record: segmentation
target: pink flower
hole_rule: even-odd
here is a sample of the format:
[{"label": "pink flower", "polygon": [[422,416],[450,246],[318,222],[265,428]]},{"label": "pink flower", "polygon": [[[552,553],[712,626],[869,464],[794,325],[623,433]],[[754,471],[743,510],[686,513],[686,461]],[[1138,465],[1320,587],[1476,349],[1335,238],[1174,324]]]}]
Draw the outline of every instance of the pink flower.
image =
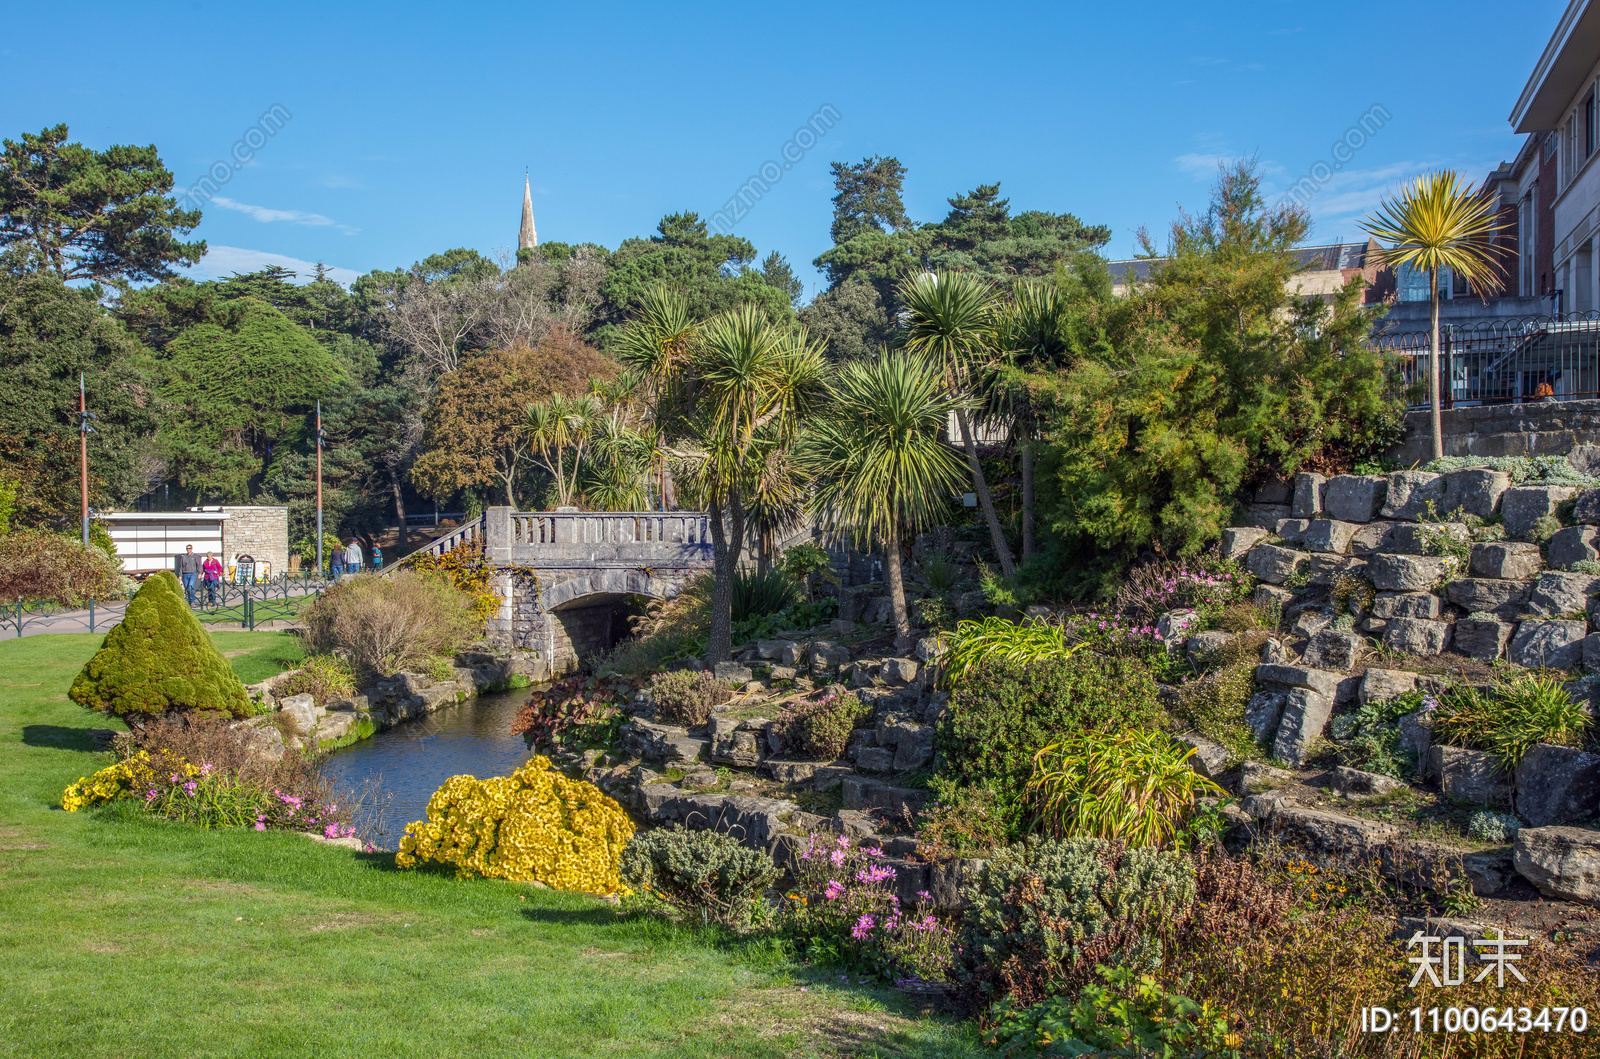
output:
[{"label": "pink flower", "polygon": [[894,868],[886,866],[872,866],[857,873],[855,877],[857,881],[870,884],[882,882],[894,879],[897,875]]},{"label": "pink flower", "polygon": [[259,831],[264,831],[267,829],[265,823],[258,819],[254,826],[255,829]]},{"label": "pink flower", "polygon": [[852,928],[851,935],[856,940],[863,940],[876,924],[874,917],[870,914],[863,914]]},{"label": "pink flower", "polygon": [[836,899],[843,895],[845,891],[845,887],[841,882],[834,880],[830,880],[824,892],[824,897],[830,900]]},{"label": "pink flower", "polygon": [[931,893],[927,891],[917,891],[917,897],[923,900],[931,900]]},{"label": "pink flower", "polygon": [[842,850],[834,850],[830,855],[831,862],[836,866],[842,866],[846,858],[846,853]]},{"label": "pink flower", "polygon": [[324,836],[331,839],[338,837],[338,826],[335,824],[328,824],[324,829]]}]

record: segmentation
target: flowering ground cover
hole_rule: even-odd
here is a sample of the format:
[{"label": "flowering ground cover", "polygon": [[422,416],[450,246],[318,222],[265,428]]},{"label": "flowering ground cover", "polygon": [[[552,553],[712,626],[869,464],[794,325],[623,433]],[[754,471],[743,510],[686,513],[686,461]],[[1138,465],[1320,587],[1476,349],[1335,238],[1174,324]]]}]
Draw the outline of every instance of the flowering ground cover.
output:
[{"label": "flowering ground cover", "polygon": [[[0,1010],[0,1054],[40,1057],[346,1056],[471,1054],[482,1056],[966,1056],[983,1054],[970,1027],[914,1014],[898,993],[794,964],[761,947],[718,944],[701,932],[652,918],[622,918],[600,900],[496,880],[456,880],[448,870],[397,871],[392,854],[355,854],[282,831],[200,827],[112,807],[60,810],[63,789],[111,762],[109,754],[95,752],[85,730],[108,723],[67,701],[66,688],[101,638],[59,635],[0,642],[0,962],[7,968],[7,1003]],[[257,680],[295,648],[282,633],[214,633],[215,640],[244,679]]]}]

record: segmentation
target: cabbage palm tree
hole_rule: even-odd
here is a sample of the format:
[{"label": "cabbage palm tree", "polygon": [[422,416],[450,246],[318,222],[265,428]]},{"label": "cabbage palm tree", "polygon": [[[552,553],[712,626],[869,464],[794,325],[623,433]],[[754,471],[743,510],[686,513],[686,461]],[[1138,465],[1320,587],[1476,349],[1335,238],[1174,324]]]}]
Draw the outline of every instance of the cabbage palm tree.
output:
[{"label": "cabbage palm tree", "polygon": [[966,474],[961,462],[938,437],[951,412],[964,412],[967,402],[947,387],[944,368],[929,357],[905,350],[884,353],[871,361],[849,361],[837,374],[824,415],[811,425],[798,452],[817,485],[815,505],[829,526],[883,546],[898,645],[903,650],[910,646],[910,624],[899,550],[904,536],[937,522],[949,494],[960,486]]},{"label": "cabbage palm tree", "polygon": [[[998,303],[993,289],[981,279],[964,273],[923,273],[899,284],[898,297],[909,313],[905,347],[928,358],[938,368],[952,394],[968,399],[974,389],[975,377],[996,360],[995,343]],[[1015,563],[1000,526],[978,458],[967,401],[963,400],[955,410],[973,483],[991,535],[991,543],[1006,579],[1015,576]]]},{"label": "cabbage palm tree", "polygon": [[675,421],[690,450],[680,458],[682,490],[709,516],[715,573],[708,661],[712,663],[731,659],[732,583],[742,551],[752,499],[776,484],[769,480],[776,454],[792,445],[804,420],[816,413],[826,392],[825,380],[829,369],[822,344],[811,341],[804,330],[791,331],[772,325],[756,307],[742,306],[711,319],[699,331],[692,355],[679,371],[686,377],[670,384],[684,397],[684,410]]},{"label": "cabbage palm tree", "polygon": [[1022,488],[1022,558],[1025,563],[1033,553],[1035,512],[1033,458],[1039,425],[1037,412],[1026,379],[1017,369],[1038,371],[1061,368],[1071,352],[1068,336],[1069,302],[1053,279],[1025,279],[1018,282],[1002,310],[997,325],[997,345],[1005,360],[987,373],[980,388],[985,397],[984,420],[1009,423],[1011,438],[1020,451]]},{"label": "cabbage palm tree", "polygon": [[1397,268],[1403,265],[1428,274],[1430,286],[1430,332],[1429,383],[1434,459],[1443,457],[1439,357],[1440,331],[1439,274],[1445,268],[1481,289],[1501,276],[1501,262],[1491,238],[1506,225],[1498,219],[1493,199],[1470,188],[1454,170],[1446,170],[1419,177],[1392,199],[1384,199],[1377,215],[1362,223],[1362,228],[1374,238],[1392,245],[1378,251],[1378,262]]},{"label": "cabbage palm tree", "polygon": [[[569,505],[577,491],[577,479],[584,452],[597,427],[604,419],[603,410],[598,400],[591,394],[570,397],[558,393],[543,402],[536,402],[527,408],[526,430],[532,447],[555,479],[559,503],[564,506]],[[566,475],[566,453],[571,449],[571,476]]]}]

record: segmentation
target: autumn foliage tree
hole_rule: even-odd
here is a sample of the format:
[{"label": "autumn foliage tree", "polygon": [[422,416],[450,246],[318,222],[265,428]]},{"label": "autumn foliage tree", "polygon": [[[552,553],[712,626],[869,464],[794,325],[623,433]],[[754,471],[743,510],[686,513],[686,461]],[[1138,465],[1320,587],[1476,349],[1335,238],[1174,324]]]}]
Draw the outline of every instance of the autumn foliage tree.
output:
[{"label": "autumn foliage tree", "polygon": [[533,465],[533,447],[527,428],[527,406],[557,394],[572,395],[586,391],[591,378],[607,379],[617,374],[617,365],[570,332],[557,327],[536,347],[519,345],[506,349],[493,349],[467,355],[456,370],[443,375],[425,417],[423,449],[412,469],[412,481],[427,495],[442,499],[466,489],[484,485],[502,492],[507,505],[518,507],[517,494]]}]

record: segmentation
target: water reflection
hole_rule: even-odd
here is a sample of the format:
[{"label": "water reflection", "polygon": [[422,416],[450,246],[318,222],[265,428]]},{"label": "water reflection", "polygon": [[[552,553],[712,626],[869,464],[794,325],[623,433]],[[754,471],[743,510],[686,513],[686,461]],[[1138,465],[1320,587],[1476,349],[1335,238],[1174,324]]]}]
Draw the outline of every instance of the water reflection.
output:
[{"label": "water reflection", "polygon": [[375,830],[380,847],[394,850],[407,823],[424,818],[428,798],[450,776],[467,773],[481,779],[510,773],[530,757],[521,737],[508,734],[514,715],[537,689],[531,688],[482,696],[379,733],[369,739],[334,753],[321,766],[321,772],[341,788],[378,790],[383,806],[360,822],[364,831]]}]

